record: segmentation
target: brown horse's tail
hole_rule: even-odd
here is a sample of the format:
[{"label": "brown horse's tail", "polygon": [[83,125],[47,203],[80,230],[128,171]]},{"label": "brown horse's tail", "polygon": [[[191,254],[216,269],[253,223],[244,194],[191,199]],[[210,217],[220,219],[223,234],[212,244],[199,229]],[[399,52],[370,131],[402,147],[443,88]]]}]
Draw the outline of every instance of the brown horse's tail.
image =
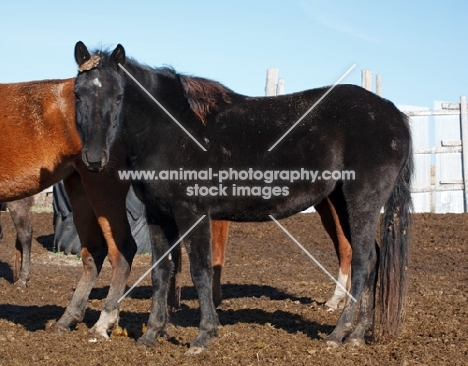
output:
[{"label": "brown horse's tail", "polygon": [[[378,340],[392,337],[397,333],[405,317],[405,313],[407,289],[407,279],[409,248],[409,241],[410,213],[412,206],[410,187],[413,168],[413,156],[410,138],[409,150],[406,162],[397,179],[392,195],[385,204],[381,230],[382,240],[380,248],[379,277],[378,317],[377,318],[378,330],[375,335]],[[404,116],[407,125],[409,120]]]}]

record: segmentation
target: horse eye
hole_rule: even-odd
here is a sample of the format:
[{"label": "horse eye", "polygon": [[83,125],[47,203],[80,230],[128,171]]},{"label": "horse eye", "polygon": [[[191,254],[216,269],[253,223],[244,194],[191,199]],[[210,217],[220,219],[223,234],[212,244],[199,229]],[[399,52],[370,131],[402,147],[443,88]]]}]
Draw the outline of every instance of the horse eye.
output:
[{"label": "horse eye", "polygon": [[121,94],[119,95],[115,98],[115,100],[118,104],[119,103],[121,102],[123,98],[123,94]]}]

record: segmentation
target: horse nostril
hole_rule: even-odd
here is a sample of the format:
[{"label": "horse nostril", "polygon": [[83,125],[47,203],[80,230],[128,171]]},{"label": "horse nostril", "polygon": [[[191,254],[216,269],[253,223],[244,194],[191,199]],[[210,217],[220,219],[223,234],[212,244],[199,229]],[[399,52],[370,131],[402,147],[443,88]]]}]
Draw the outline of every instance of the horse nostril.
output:
[{"label": "horse nostril", "polygon": [[87,164],[87,169],[90,171],[97,172],[101,172],[103,170],[103,166],[102,166],[101,162],[92,162]]},{"label": "horse nostril", "polygon": [[103,170],[105,166],[108,162],[108,156],[109,156],[108,152],[103,150],[101,156],[101,160],[99,161],[94,159],[90,159],[87,149],[83,148],[81,154],[82,155],[82,159],[86,167],[89,171],[99,172]]},{"label": "horse nostril", "polygon": [[102,166],[104,166],[108,164],[109,160],[109,152],[107,150],[103,150],[102,153],[102,157],[101,162]]},{"label": "horse nostril", "polygon": [[82,159],[85,164],[88,165],[87,149],[84,149],[83,147],[82,151],[81,156],[82,154]]}]

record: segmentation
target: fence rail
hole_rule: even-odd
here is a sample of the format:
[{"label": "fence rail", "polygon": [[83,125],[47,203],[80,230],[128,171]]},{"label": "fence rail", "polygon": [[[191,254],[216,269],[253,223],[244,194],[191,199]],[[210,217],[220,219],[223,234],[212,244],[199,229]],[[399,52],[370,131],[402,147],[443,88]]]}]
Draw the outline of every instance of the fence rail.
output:
[{"label": "fence rail", "polygon": [[[426,110],[403,110],[410,118],[413,129],[414,153],[416,163],[415,176],[415,183],[412,188],[413,200],[419,204],[415,211],[446,212],[467,212],[468,188],[466,181],[468,173],[468,128],[466,118],[467,109],[465,96],[460,96],[460,103],[440,103],[440,109]],[[421,143],[425,136],[425,141]]]}]

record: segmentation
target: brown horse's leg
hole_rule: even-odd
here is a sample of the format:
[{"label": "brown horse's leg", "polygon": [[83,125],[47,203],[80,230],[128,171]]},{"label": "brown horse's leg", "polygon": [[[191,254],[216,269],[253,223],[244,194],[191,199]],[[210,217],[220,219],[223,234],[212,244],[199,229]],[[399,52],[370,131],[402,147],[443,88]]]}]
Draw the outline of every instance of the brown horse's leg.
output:
[{"label": "brown horse's leg", "polygon": [[63,315],[57,322],[55,326],[59,333],[70,331],[70,326],[82,321],[84,317],[87,301],[95,281],[99,274],[104,260],[107,254],[107,249],[102,232],[95,215],[85,193],[79,174],[75,172],[63,181],[73,210],[74,221],[80,240],[82,248],[81,255],[83,266],[83,274]]},{"label": "brown horse's leg", "polygon": [[213,220],[215,221],[211,221],[211,230],[212,252],[213,278],[213,297],[214,303],[216,307],[220,305],[222,300],[221,281],[222,268],[223,268],[225,261],[225,252],[227,241],[229,225],[229,221],[217,221]]},{"label": "brown horse's leg", "polygon": [[120,304],[119,299],[123,296],[131,268],[132,262],[137,250],[137,246],[132,235],[126,212],[126,197],[131,183],[118,180],[117,175],[110,172],[98,174],[86,171],[80,171],[81,179],[90,203],[96,216],[108,249],[108,258],[111,264],[113,273],[108,295],[99,319],[90,331],[91,336],[108,338],[108,332],[118,321],[119,308]]},{"label": "brown horse's leg", "polygon": [[[212,261],[213,269],[213,299],[216,307],[220,305],[222,300],[221,281],[222,268],[223,268],[225,261],[225,252],[227,241],[229,225],[229,221],[212,220],[211,225]],[[181,290],[179,278],[182,270],[181,245],[178,245],[171,254],[174,265],[175,273],[171,280],[171,284],[169,289],[168,304],[171,311],[180,309],[180,298]]]},{"label": "brown horse's leg", "polygon": [[340,303],[346,298],[346,293],[343,288],[350,289],[350,276],[352,253],[351,246],[342,229],[336,209],[328,198],[325,198],[322,202],[315,206],[315,208],[319,214],[324,227],[334,244],[339,263],[338,281],[342,286],[336,285],[336,287],[333,295],[325,304],[329,311],[333,311],[339,308]]},{"label": "brown horse's leg", "polygon": [[8,203],[6,204],[10,212],[17,234],[15,245],[15,253],[13,277],[14,282],[17,286],[26,287],[30,276],[30,257],[32,238],[32,230],[29,213],[33,202],[33,197],[29,197]]}]

